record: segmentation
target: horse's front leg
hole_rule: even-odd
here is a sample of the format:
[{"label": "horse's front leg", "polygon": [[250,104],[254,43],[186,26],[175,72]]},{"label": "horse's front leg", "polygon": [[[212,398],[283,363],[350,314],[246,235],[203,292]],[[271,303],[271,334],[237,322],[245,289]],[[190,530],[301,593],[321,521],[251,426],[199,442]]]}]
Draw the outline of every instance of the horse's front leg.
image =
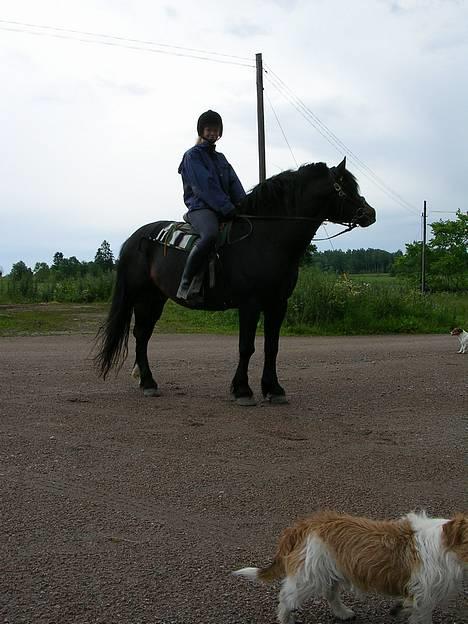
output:
[{"label": "horse's front leg", "polygon": [[132,374],[135,378],[139,378],[139,385],[145,396],[160,396],[158,385],[154,379],[149,364],[147,354],[147,349],[148,343],[153,331],[155,324],[162,314],[166,299],[162,297],[151,297],[149,294],[146,298],[136,303],[134,307],[135,322],[133,332],[136,342],[136,356],[134,368]]},{"label": "horse's front leg", "polygon": [[239,309],[239,363],[234,377],[231,384],[231,393],[236,402],[240,405],[247,406],[256,404],[253,394],[248,382],[248,368],[251,357],[255,351],[255,338],[257,326],[260,314],[260,305],[256,302],[242,303]]},{"label": "horse's front leg", "polygon": [[279,339],[280,329],[286,313],[287,307],[287,300],[282,300],[278,302],[270,303],[264,307],[264,365],[261,383],[262,392],[264,397],[272,403],[283,404],[288,402],[286,398],[284,390],[278,381],[276,367],[276,363],[279,344]]}]

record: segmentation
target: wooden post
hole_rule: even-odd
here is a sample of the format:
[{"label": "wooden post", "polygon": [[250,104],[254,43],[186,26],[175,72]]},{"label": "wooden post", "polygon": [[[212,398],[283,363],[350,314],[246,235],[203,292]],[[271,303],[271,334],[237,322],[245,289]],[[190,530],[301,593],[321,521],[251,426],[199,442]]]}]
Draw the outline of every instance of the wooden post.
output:
[{"label": "wooden post", "polygon": [[256,57],[256,74],[257,96],[257,116],[258,138],[259,168],[259,181],[261,182],[265,181],[266,177],[265,141],[264,114],[263,87],[263,73],[262,54],[257,52]]},{"label": "wooden post", "polygon": [[424,200],[423,216],[423,234],[421,254],[421,293],[425,295],[426,289],[426,223],[427,219],[426,200]]}]

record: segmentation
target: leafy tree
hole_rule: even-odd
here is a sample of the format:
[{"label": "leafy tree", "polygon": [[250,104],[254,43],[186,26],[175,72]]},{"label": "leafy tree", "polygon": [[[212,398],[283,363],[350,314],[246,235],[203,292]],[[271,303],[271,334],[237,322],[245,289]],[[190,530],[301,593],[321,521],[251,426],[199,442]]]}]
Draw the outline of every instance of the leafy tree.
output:
[{"label": "leafy tree", "polygon": [[[401,275],[409,277],[414,277],[419,275],[421,264],[421,255],[422,243],[416,241],[412,243],[408,243],[405,245],[406,249],[405,253],[396,258],[391,270],[392,275]],[[426,257],[426,261],[428,261],[430,256],[430,250],[426,249],[427,252]]]},{"label": "leafy tree", "polygon": [[10,274],[10,279],[17,282],[25,279],[32,278],[32,270],[28,267],[26,265],[23,261],[19,261],[13,265]]},{"label": "leafy tree", "polygon": [[70,258],[65,258],[62,264],[61,269],[62,274],[66,277],[77,277],[81,275],[81,262],[74,256],[68,257]]},{"label": "leafy tree", "polygon": [[33,272],[34,275],[37,280],[42,281],[46,280],[49,277],[50,273],[50,269],[46,262],[36,262]]},{"label": "leafy tree", "polygon": [[109,243],[105,239],[101,245],[98,249],[95,256],[94,262],[101,268],[106,271],[111,271],[114,267],[114,257]]},{"label": "leafy tree", "polygon": [[[430,224],[433,235],[426,247],[426,259],[427,281],[430,288],[441,290],[460,290],[468,287],[468,215],[458,212],[455,220],[438,221]],[[395,261],[393,273],[407,276],[415,280],[420,279],[422,242],[414,242],[406,245],[406,253]]]},{"label": "leafy tree", "polygon": [[456,214],[457,215],[455,220],[440,221],[430,224],[433,231],[433,237],[429,244],[433,248],[438,250],[452,253],[462,251],[467,253],[468,241],[468,214],[463,214],[459,209]]},{"label": "leafy tree", "polygon": [[33,272],[22,260],[12,265],[12,269],[9,275],[9,281],[8,285],[11,289],[13,296],[18,298],[21,300],[34,300],[34,289]]},{"label": "leafy tree", "polygon": [[56,252],[53,257],[53,264],[51,268],[61,279],[66,279],[74,277],[79,277],[84,274],[86,269],[80,261],[74,256],[67,258],[65,258],[62,252]]},{"label": "leafy tree", "polygon": [[302,266],[309,266],[313,264],[314,262],[314,256],[317,252],[317,246],[314,244],[309,244],[309,245],[302,258],[301,263]]},{"label": "leafy tree", "polygon": [[64,257],[63,253],[61,252],[56,252],[53,257],[53,267],[56,269],[60,268],[61,264],[63,263]]}]

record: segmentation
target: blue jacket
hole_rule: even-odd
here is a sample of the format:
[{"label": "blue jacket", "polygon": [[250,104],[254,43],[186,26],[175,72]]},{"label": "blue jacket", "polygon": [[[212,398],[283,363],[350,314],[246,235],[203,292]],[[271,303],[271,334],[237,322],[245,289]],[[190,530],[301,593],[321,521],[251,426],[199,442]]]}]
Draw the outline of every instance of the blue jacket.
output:
[{"label": "blue jacket", "polygon": [[234,205],[244,198],[246,194],[234,170],[223,154],[216,151],[215,146],[207,142],[203,142],[194,146],[185,153],[180,164],[178,171],[182,176],[184,196],[184,202],[190,211],[205,208],[213,209],[220,217],[230,214],[234,209]]}]

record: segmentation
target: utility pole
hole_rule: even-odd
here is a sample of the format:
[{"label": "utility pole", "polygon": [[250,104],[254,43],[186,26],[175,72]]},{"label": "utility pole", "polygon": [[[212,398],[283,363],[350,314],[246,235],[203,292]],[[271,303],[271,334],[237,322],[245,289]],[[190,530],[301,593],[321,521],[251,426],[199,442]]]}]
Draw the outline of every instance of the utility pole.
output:
[{"label": "utility pole", "polygon": [[258,138],[259,166],[259,181],[261,182],[265,181],[266,177],[265,141],[264,114],[263,87],[263,73],[262,54],[257,52],[256,57],[256,74],[257,96],[257,116]]},{"label": "utility pole", "polygon": [[426,200],[424,200],[423,216],[423,236],[421,254],[421,292],[424,296],[426,289],[426,225],[427,217],[426,204]]}]

